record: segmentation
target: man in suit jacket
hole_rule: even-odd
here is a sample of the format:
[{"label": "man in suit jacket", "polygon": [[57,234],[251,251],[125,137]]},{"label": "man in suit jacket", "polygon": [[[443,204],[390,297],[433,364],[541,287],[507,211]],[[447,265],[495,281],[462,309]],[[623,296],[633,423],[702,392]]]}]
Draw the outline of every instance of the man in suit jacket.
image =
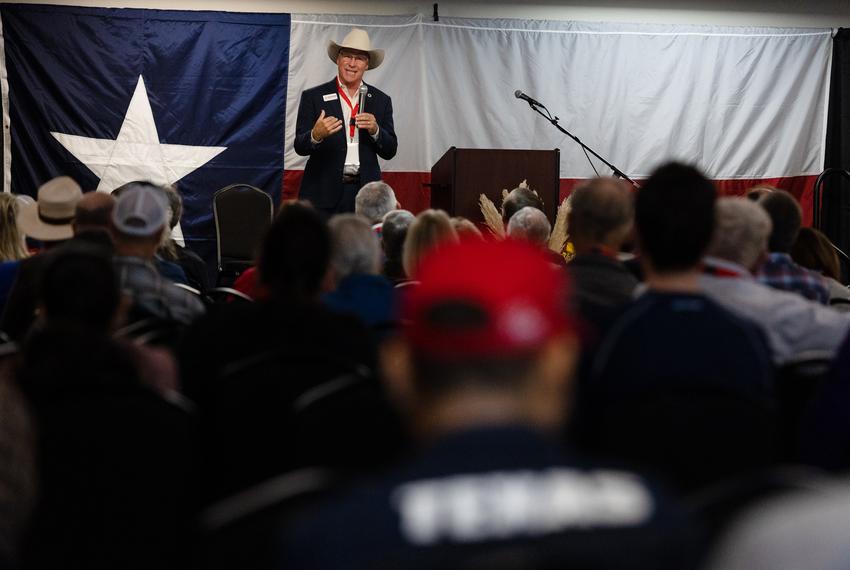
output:
[{"label": "man in suit jacket", "polygon": [[299,106],[294,147],[298,154],[309,157],[302,182],[300,196],[328,215],[338,212],[354,212],[354,196],[363,184],[381,179],[377,158],[391,159],[397,152],[397,138],[393,128],[392,103],[388,95],[362,81],[365,71],[379,66],[384,58],[384,50],[372,49],[367,31],[355,28],[338,44],[330,40],[327,54],[338,66],[338,76],[329,82],[303,91]]}]

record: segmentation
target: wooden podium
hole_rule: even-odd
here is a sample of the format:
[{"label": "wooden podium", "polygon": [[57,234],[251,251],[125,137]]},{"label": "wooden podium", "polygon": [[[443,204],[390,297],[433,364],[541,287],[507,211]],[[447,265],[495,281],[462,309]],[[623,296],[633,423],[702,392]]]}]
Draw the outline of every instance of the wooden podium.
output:
[{"label": "wooden podium", "polygon": [[502,201],[502,189],[512,190],[525,178],[530,187],[535,190],[544,202],[545,213],[553,224],[558,207],[560,170],[559,149],[543,150],[460,149],[452,146],[431,168],[431,207],[445,210],[452,216],[463,216],[480,225],[484,221],[479,207],[479,195],[483,193],[499,208]]}]

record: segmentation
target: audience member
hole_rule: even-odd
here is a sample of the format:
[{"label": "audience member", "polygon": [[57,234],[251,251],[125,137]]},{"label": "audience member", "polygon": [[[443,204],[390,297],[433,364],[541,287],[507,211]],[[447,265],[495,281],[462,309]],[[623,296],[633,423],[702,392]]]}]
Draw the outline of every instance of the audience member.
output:
[{"label": "audience member", "polygon": [[4,192],[0,194],[0,262],[13,261],[20,260],[27,257],[27,253],[24,242],[24,237],[18,227],[17,219],[18,217],[18,202],[15,196]]},{"label": "audience member", "polygon": [[2,467],[0,471],[0,562],[0,568],[9,569],[20,568],[21,542],[31,522],[31,517],[38,500],[37,490],[39,477],[37,458],[36,431],[32,415],[16,383],[15,370],[17,353],[0,354],[0,438],[2,453]]},{"label": "audience member", "polygon": [[130,297],[133,306],[129,317],[132,322],[150,317],[181,325],[187,325],[204,312],[204,307],[198,296],[180,288],[161,276],[154,263],[156,252],[160,244],[163,232],[167,231],[168,207],[166,196],[160,187],[146,183],[131,183],[120,194],[112,214],[112,224],[115,241],[115,263],[122,291]]},{"label": "audience member", "polygon": [[579,186],[570,195],[569,231],[575,254],[568,266],[574,285],[571,300],[581,318],[583,348],[576,377],[576,399],[578,404],[569,427],[571,437],[584,438],[578,431],[587,425],[584,417],[586,392],[591,382],[591,371],[595,353],[603,337],[627,304],[633,300],[638,281],[618,258],[618,252],[633,228],[634,207],[631,186],[617,179],[599,177]]},{"label": "audience member", "polygon": [[[355,317],[333,313],[320,303],[320,292],[327,281],[331,254],[331,237],[322,216],[307,204],[295,202],[282,206],[263,242],[258,263],[260,281],[271,292],[268,299],[254,303],[230,303],[218,306],[190,329],[180,350],[180,362],[187,396],[197,403],[201,417],[202,453],[205,477],[201,486],[205,501],[209,504],[305,465],[326,467],[346,473],[380,465],[393,457],[392,445],[401,435],[398,429],[388,426],[379,387],[372,374],[376,367],[375,347],[367,328]],[[300,408],[303,394],[322,394],[330,381],[346,380],[337,386],[351,399],[329,418],[320,415],[323,405],[308,408],[323,418],[319,425],[312,423],[316,415]],[[334,389],[326,395],[333,402]]]},{"label": "audience member", "polygon": [[789,254],[800,230],[802,221],[802,211],[799,204],[791,194],[783,190],[775,190],[762,196],[758,202],[769,215],[772,223],[772,229],[768,244],[769,254],[766,260],[755,275],[759,281],[773,288],[795,292],[811,300],[828,305],[829,297],[829,289],[823,277],[796,264]]},{"label": "audience member", "polygon": [[764,184],[760,184],[750,188],[745,193],[745,197],[751,201],[758,202],[762,198],[767,195],[779,189],[773,186]]},{"label": "audience member", "polygon": [[399,208],[394,191],[389,185],[382,181],[374,181],[366,184],[359,190],[355,198],[355,205],[354,210],[355,214],[361,215],[368,220],[370,224],[380,226],[386,214],[395,209]]},{"label": "audience member", "polygon": [[753,323],[737,318],[699,291],[700,263],[714,230],[716,188],[694,168],[673,163],[657,169],[637,193],[635,208],[636,231],[648,290],[631,305],[609,331],[596,354],[589,417],[596,427],[586,432],[598,437],[599,451],[612,453],[641,465],[661,471],[681,489],[692,490],[773,461],[771,407],[773,403],[773,370],[762,333]]},{"label": "audience member", "polygon": [[381,252],[379,240],[365,220],[357,214],[337,214],[328,222],[331,235],[331,254],[330,265],[333,277],[333,290],[323,295],[322,300],[332,311],[356,316],[373,331],[382,336],[395,321],[395,291],[391,282],[379,274],[381,263]]},{"label": "audience member", "polygon": [[34,321],[37,302],[36,292],[39,286],[42,271],[47,260],[46,253],[56,246],[73,237],[74,233],[72,224],[76,206],[82,197],[82,192],[78,184],[69,177],[63,176],[51,180],[39,187],[36,201],[21,208],[18,217],[18,226],[23,234],[42,242],[42,249],[38,254],[21,261],[17,271],[13,276],[14,282],[10,289],[0,322],[0,330],[13,340],[19,341],[24,337]]},{"label": "audience member", "polygon": [[546,254],[551,262],[560,266],[566,266],[566,261],[563,256],[549,249],[548,243],[551,230],[551,225],[544,212],[534,207],[526,206],[517,211],[509,220],[506,232],[508,237],[525,240],[541,248]]},{"label": "audience member", "polygon": [[182,568],[188,543],[189,507],[193,502],[192,423],[188,415],[145,386],[141,380],[136,350],[109,337],[121,303],[116,274],[109,254],[93,244],[71,243],[53,251],[45,265],[39,294],[45,324],[27,337],[18,379],[36,417],[39,445],[40,499],[26,542],[22,568]]},{"label": "audience member", "polygon": [[821,232],[813,228],[805,227],[801,228],[790,254],[794,262],[805,268],[819,273],[826,281],[829,291],[829,304],[836,309],[844,311],[850,311],[850,289],[841,283],[841,269],[838,256],[829,238]]},{"label": "audience member", "polygon": [[431,250],[444,244],[458,241],[458,237],[451,223],[449,216],[442,210],[429,209],[418,214],[409,228],[405,239],[402,258],[405,274],[411,279],[416,279],[416,270],[422,257]]},{"label": "audience member", "polygon": [[510,191],[503,200],[501,208],[502,219],[505,228],[506,228],[512,216],[521,209],[525,207],[532,207],[537,209],[543,211],[544,207],[543,201],[536,192],[525,186],[520,186]]},{"label": "audience member", "polygon": [[382,226],[381,241],[384,254],[383,275],[395,283],[403,281],[407,278],[402,261],[404,245],[408,231],[416,217],[408,210],[393,210],[385,215]]},{"label": "audience member", "polygon": [[14,195],[7,193],[0,193],[0,314],[1,314],[16,277],[22,259],[26,258],[28,254],[25,245],[23,233],[19,230],[17,221],[19,202]]},{"label": "audience member", "polygon": [[[185,271],[179,264],[165,257],[160,254],[163,247],[169,249],[168,245],[171,235],[170,229],[162,232],[161,241],[154,256],[152,261],[153,265],[161,276],[168,281],[183,286],[189,286],[189,281]],[[174,218],[171,208],[171,203],[172,199],[168,194],[165,186],[156,185],[148,181],[139,180],[126,183],[113,190],[112,195],[117,201],[124,192],[141,184],[153,187],[161,191],[169,206],[167,217],[170,221]]]},{"label": "audience member", "polygon": [[466,218],[457,216],[451,218],[452,225],[460,239],[468,237],[475,238],[483,238],[483,234],[477,226],[473,222]]},{"label": "audience member", "polygon": [[612,178],[597,178],[578,187],[572,192],[570,200],[571,206],[568,225],[575,254],[569,265],[575,284],[575,298],[580,315],[595,325],[600,332],[605,330],[620,308],[632,300],[638,282],[618,259],[618,253],[633,229],[634,205],[631,186],[624,181]]},{"label": "audience member", "polygon": [[759,569],[782,570],[832,570],[846,567],[850,558],[850,547],[846,538],[850,530],[850,518],[846,515],[850,509],[850,490],[845,479],[833,482],[811,481],[807,489],[772,498],[749,510],[735,521],[705,568],[709,570],[748,570]]},{"label": "audience member", "polygon": [[104,232],[109,233],[111,229],[111,218],[116,199],[111,195],[103,192],[88,192],[82,196],[76,205],[72,228],[75,236],[86,232]]},{"label": "audience member", "polygon": [[765,211],[754,202],[741,198],[720,198],[716,205],[716,222],[713,237],[704,260],[704,274],[700,279],[701,288],[707,296],[736,315],[750,320],[760,326],[768,341],[775,363],[780,365],[809,351],[835,352],[850,327],[850,317],[803,298],[798,294],[771,288],[756,281],[751,273],[760,266],[767,255],[768,238],[771,232],[771,221]]},{"label": "audience member", "polygon": [[540,247],[547,247],[551,226],[549,221],[541,210],[530,206],[526,206],[517,211],[509,220],[507,226],[507,235],[516,239],[522,239]]},{"label": "audience member", "polygon": [[209,287],[209,278],[207,266],[200,256],[191,250],[178,244],[173,237],[173,231],[180,221],[183,210],[183,200],[177,189],[173,184],[162,187],[169,202],[169,218],[168,231],[163,234],[162,242],[157,252],[158,257],[165,261],[178,264],[186,276],[186,283],[203,294]]},{"label": "audience member", "polygon": [[561,568],[690,568],[689,522],[638,475],[603,468],[562,451],[553,434],[566,415],[569,379],[578,351],[571,318],[565,308],[565,275],[553,268],[537,250],[521,242],[468,241],[446,246],[423,260],[417,275],[421,281],[404,301],[405,335],[387,346],[384,353],[385,375],[397,406],[425,446],[411,462],[372,482],[351,490],[288,533],[281,568]]}]

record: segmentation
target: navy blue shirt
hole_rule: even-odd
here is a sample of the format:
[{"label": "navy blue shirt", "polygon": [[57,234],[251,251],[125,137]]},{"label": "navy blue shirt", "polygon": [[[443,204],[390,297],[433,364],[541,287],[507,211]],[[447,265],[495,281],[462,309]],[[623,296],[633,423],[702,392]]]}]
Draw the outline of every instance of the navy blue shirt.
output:
[{"label": "navy blue shirt", "polygon": [[757,326],[732,314],[703,295],[678,293],[661,293],[649,291],[640,297],[624,312],[605,337],[597,353],[593,374],[594,391],[610,398],[638,396],[667,391],[724,393],[759,402],[771,401],[773,393],[773,369],[765,338]]},{"label": "navy blue shirt", "polygon": [[642,470],[651,471],[686,494],[769,465],[776,461],[777,421],[775,410],[773,370],[765,339],[755,324],[738,318],[702,295],[648,292],[633,303],[608,332],[597,353],[592,378],[584,392],[578,430],[582,444],[595,453],[609,455]]},{"label": "navy blue shirt", "polygon": [[450,568],[464,567],[499,568],[686,568],[692,565],[696,535],[687,519],[642,478],[627,472],[598,469],[563,453],[560,447],[547,437],[521,425],[474,429],[443,437],[406,466],[380,480],[337,498],[285,535],[279,569]]}]

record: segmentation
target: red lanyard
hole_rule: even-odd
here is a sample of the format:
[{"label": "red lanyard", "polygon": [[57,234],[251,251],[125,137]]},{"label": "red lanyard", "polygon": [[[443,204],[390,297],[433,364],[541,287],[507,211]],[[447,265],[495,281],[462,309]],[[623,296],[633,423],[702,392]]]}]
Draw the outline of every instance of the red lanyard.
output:
[{"label": "red lanyard", "polygon": [[703,271],[706,274],[711,275],[715,277],[722,278],[737,278],[741,276],[738,272],[725,268],[716,266],[706,265]]},{"label": "red lanyard", "polygon": [[338,81],[338,91],[342,98],[351,110],[349,125],[349,136],[352,143],[355,133],[355,118],[359,110],[359,100],[357,106],[352,106],[351,102],[345,91],[342,87]]}]

